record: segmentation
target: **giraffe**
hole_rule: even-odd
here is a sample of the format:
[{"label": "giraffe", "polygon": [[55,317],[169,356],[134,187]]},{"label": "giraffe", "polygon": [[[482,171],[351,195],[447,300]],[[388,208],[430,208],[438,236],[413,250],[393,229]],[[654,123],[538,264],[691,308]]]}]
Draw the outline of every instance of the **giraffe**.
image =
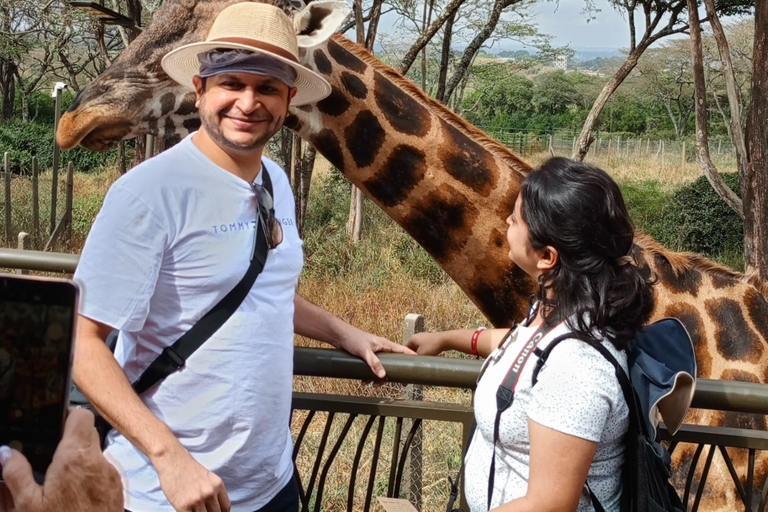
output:
[{"label": "giraffe", "polygon": [[[314,2],[299,10],[285,0],[268,0],[294,17],[298,35],[306,39],[300,52],[301,62],[326,77],[334,92],[319,104],[293,109],[285,124],[306,140],[421,244],[495,326],[505,326],[523,317],[534,284],[507,259],[504,219],[510,212],[521,183],[531,167],[506,148],[434,100],[361,47],[338,34],[327,37],[337,27],[330,21],[335,2]],[[166,0],[151,24],[102,75],[80,93],[60,122],[57,137],[61,146],[105,150],[122,140],[145,132],[178,139],[199,126],[192,95],[170,80],[160,68],[160,58],[172,48],[204,38],[217,12],[238,0]],[[695,254],[671,252],[639,232],[633,249],[636,260],[657,275],[653,320],[670,315],[681,319],[694,339],[700,377],[768,383],[768,286],[753,277],[740,274]],[[736,511],[738,499],[723,459],[715,459],[701,510]],[[687,420],[694,423],[766,429],[766,417],[695,410]],[[756,469],[757,482],[764,482],[768,471],[768,457],[759,457]],[[691,451],[676,450],[674,464],[683,468],[691,462]],[[731,453],[742,477],[746,472],[746,453]]]}]

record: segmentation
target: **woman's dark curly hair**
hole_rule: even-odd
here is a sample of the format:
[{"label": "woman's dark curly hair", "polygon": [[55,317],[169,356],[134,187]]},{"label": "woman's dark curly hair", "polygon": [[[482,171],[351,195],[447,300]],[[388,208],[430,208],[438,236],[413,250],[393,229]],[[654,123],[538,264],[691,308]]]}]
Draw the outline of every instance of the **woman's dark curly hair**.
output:
[{"label": "woman's dark curly hair", "polygon": [[596,340],[593,329],[602,337],[608,338],[619,349],[625,349],[638,329],[648,321],[654,305],[652,287],[653,281],[649,270],[639,268],[632,256],[634,229],[618,186],[608,174],[597,167],[564,158],[551,158],[536,171],[529,174],[522,184],[522,216],[529,230],[530,244],[536,251],[552,245],[559,253],[557,265],[539,277],[539,288],[535,296],[545,317],[576,318],[575,324],[569,326],[580,335]]}]

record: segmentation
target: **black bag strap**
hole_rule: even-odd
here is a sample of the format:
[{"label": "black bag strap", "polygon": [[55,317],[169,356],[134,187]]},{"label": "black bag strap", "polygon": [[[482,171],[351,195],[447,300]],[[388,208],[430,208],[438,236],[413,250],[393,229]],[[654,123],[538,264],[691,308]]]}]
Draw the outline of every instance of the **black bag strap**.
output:
[{"label": "black bag strap", "polygon": [[[613,355],[603,344],[576,332],[572,332],[560,336],[551,341],[544,350],[542,350],[532,375],[532,386],[536,384],[538,374],[553,349],[561,342],[567,339],[579,339],[599,352],[607,360],[611,363],[613,367],[629,410],[629,421],[630,423],[628,433],[635,431],[642,425],[642,419],[639,414],[639,406],[637,402],[635,393],[628,375]],[[588,482],[585,482],[585,486],[588,492],[592,505],[596,512],[605,512],[604,508],[590,487]]]},{"label": "black bag strap", "polygon": [[[231,316],[238,308],[250,291],[256,279],[263,269],[265,265],[268,253],[267,234],[263,228],[266,224],[265,218],[263,222],[257,222],[254,248],[249,267],[237,285],[172,345],[165,348],[133,384],[134,391],[139,395],[151,388],[185,365],[186,360],[212,336]],[[262,161],[263,187],[274,197],[271,179],[265,165]],[[263,212],[259,206],[258,215],[261,219]]]}]

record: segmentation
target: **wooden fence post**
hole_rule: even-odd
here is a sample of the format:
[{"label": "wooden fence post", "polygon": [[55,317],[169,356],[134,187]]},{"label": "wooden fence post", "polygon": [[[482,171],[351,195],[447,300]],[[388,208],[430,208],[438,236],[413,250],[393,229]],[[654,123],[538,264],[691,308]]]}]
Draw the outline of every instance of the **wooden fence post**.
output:
[{"label": "wooden fence post", "polygon": [[32,237],[34,242],[37,243],[38,238],[40,235],[39,201],[39,165],[37,157],[33,157],[32,162],[32,204],[33,226],[33,230]]},{"label": "wooden fence post", "polygon": [[[403,480],[406,497],[418,510],[422,510],[423,464],[423,451],[422,442],[423,424],[415,433],[407,457]],[[407,344],[413,335],[424,331],[424,317],[417,314],[408,314],[405,319],[403,329],[403,345]],[[423,385],[416,385],[410,384],[406,386],[405,396],[406,400],[423,400]],[[413,420],[406,420],[408,425],[404,425],[404,431],[409,433]]]},{"label": "wooden fence post", "polygon": [[612,142],[613,139],[612,136],[609,140],[608,147],[607,166],[610,166],[611,162]]},{"label": "wooden fence post", "polygon": [[684,169],[686,164],[686,142],[684,141],[682,142],[681,161],[681,169]]},{"label": "wooden fence post", "polygon": [[151,159],[154,156],[155,138],[152,134],[146,134],[145,160]]},{"label": "wooden fence post", "polygon": [[[20,232],[18,235],[18,250],[30,250],[30,242],[31,238],[29,234],[25,232]],[[25,275],[29,274],[29,270],[23,269],[19,269],[15,272],[20,275]]]},{"label": "wooden fence post", "polygon": [[66,190],[65,214],[66,222],[67,241],[71,244],[72,239],[73,221],[73,180],[74,166],[72,160],[68,164]]},{"label": "wooden fence post", "polygon": [[5,193],[4,197],[5,203],[5,239],[6,243],[10,244],[12,239],[11,229],[12,217],[11,188],[10,152],[4,152]]}]

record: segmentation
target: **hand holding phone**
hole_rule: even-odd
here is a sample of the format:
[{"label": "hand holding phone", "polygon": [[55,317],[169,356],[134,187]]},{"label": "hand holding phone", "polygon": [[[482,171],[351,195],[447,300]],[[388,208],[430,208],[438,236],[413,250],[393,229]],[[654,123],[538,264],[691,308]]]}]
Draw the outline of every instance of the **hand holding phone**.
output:
[{"label": "hand holding phone", "polygon": [[23,453],[29,461],[40,483],[61,438],[68,401],[78,295],[77,285],[71,281],[59,279],[15,276],[4,274],[0,276],[0,445],[6,445]]},{"label": "hand holding phone", "polygon": [[94,426],[94,415],[85,409],[76,409],[71,411],[66,420],[63,437],[56,450],[52,462],[48,468],[43,486],[38,485],[33,476],[32,467],[24,455],[7,447],[0,448],[0,461],[5,485],[0,484],[0,512],[81,512],[85,511],[104,512],[124,512],[122,486],[118,472],[106,459],[101,452],[98,435]]}]

